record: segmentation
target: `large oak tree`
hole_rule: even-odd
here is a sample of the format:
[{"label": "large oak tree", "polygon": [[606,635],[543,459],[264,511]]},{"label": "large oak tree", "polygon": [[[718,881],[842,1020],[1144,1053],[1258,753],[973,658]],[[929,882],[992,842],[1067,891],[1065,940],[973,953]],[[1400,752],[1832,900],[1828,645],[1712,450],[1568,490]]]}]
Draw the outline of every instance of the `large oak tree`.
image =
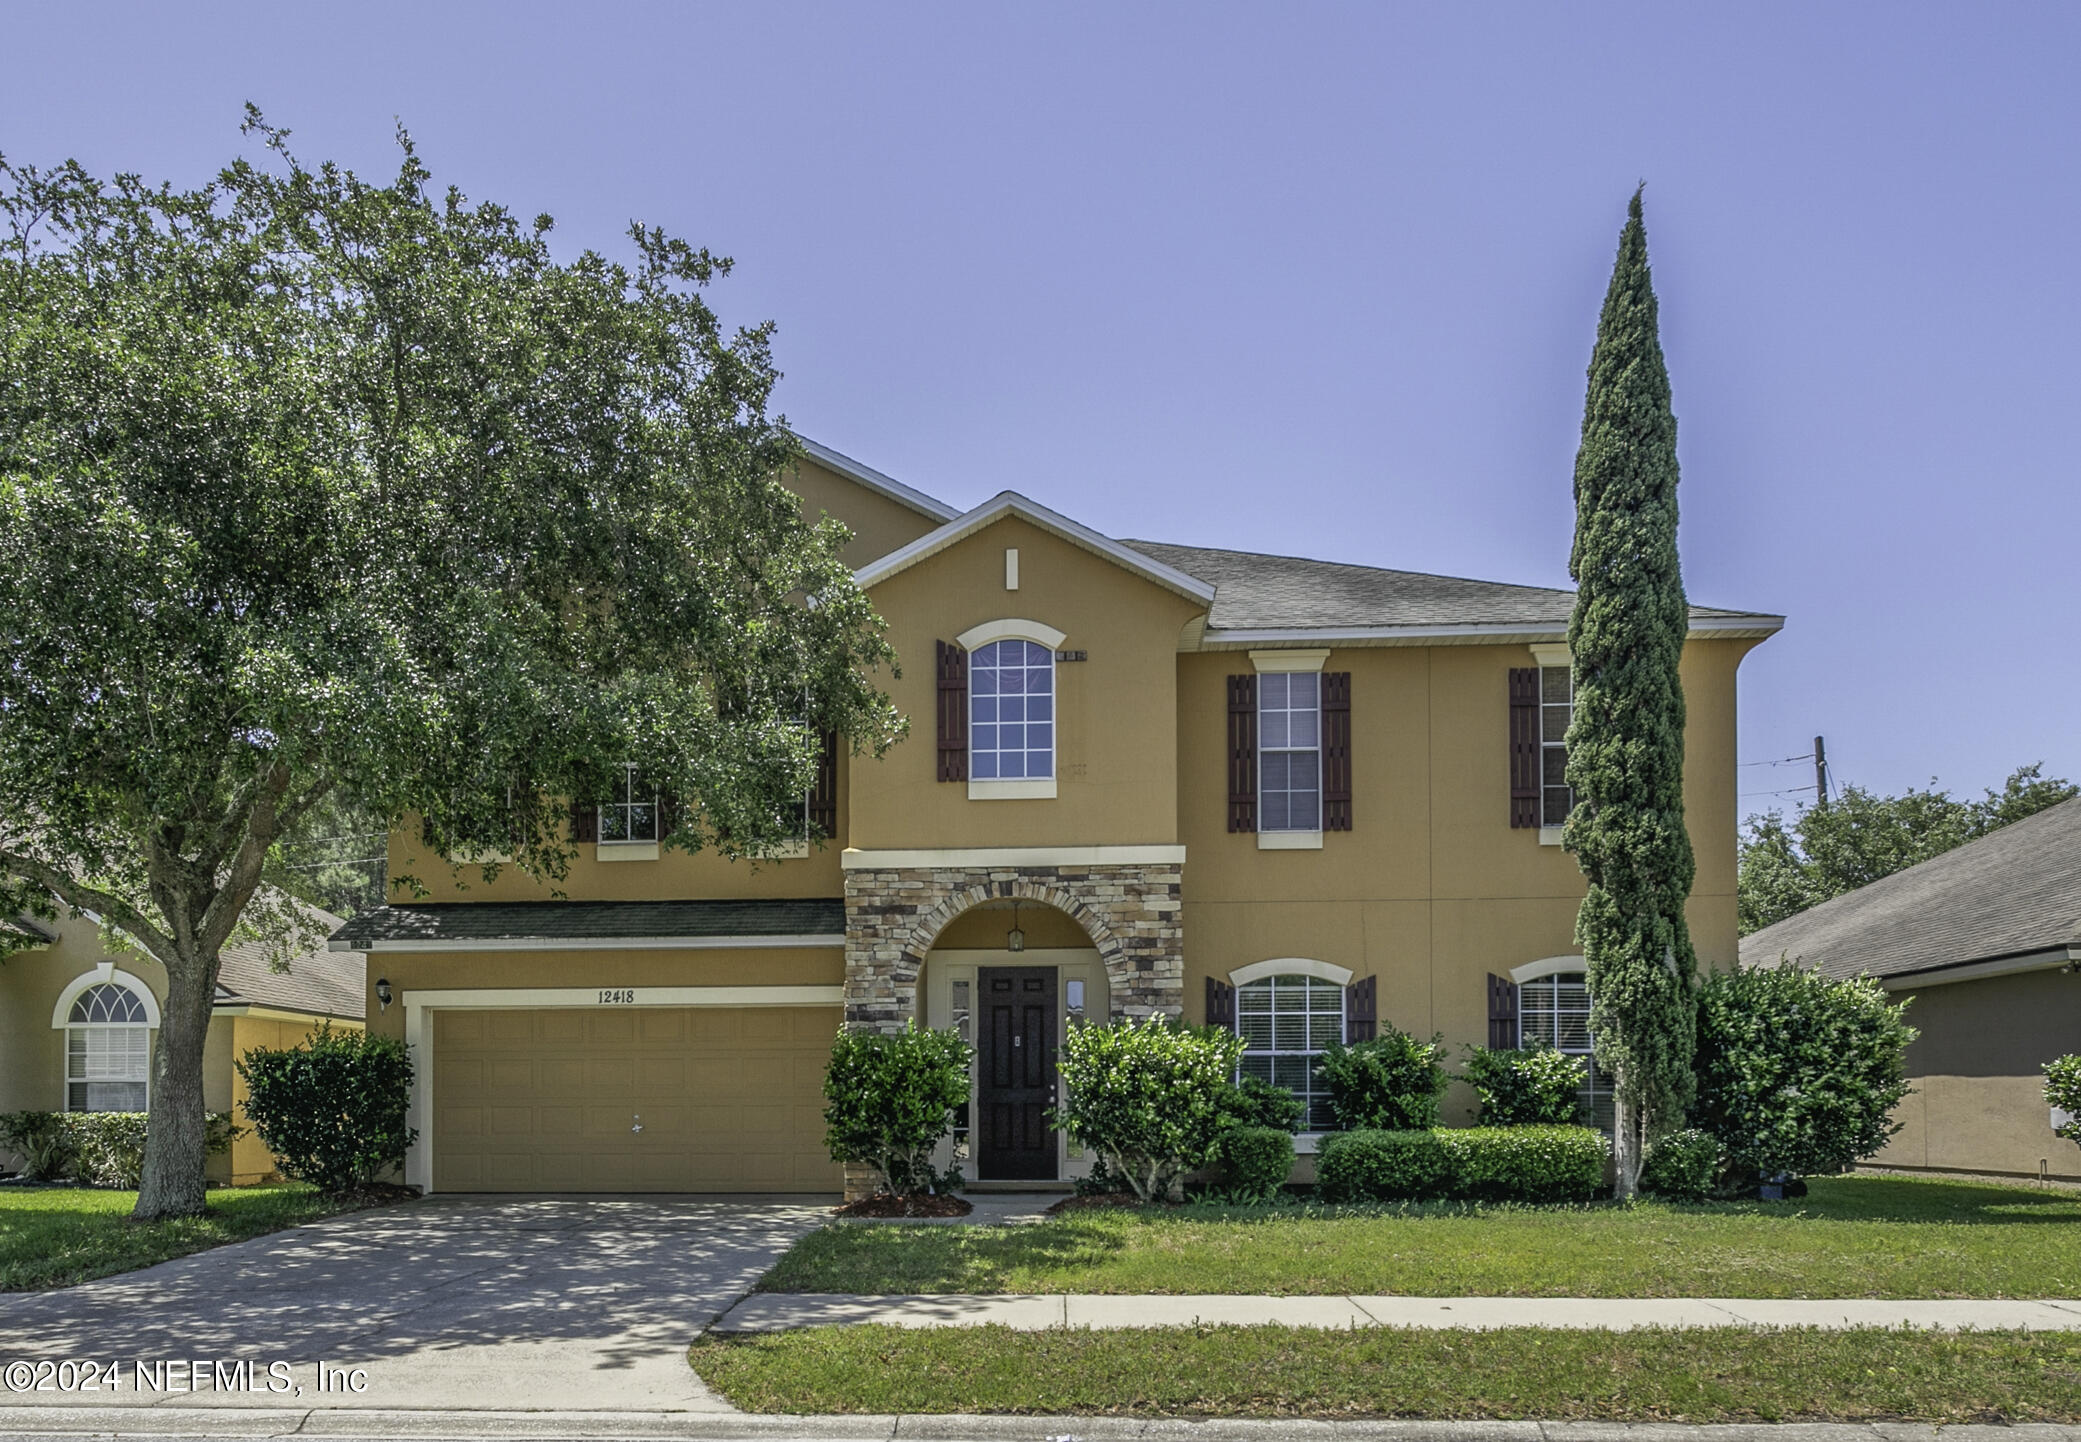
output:
[{"label": "large oak tree", "polygon": [[759,855],[784,840],[814,774],[822,729],[878,751],[901,726],[872,672],[891,659],[879,621],[840,561],[841,527],[807,524],[777,477],[796,445],[767,405],[776,379],[766,326],[727,331],[701,295],[730,263],[652,228],[631,227],[627,259],[551,253],[550,224],[437,189],[401,131],[402,167],[384,184],[296,160],[282,133],[247,114],[261,149],[197,190],[0,162],[0,641],[0,880],[90,911],[164,964],[170,981],[153,1068],[140,1218],[194,1213],[204,1206],[202,1052],[221,948],[243,929],[297,944],[266,880],[286,829],[339,795],[388,823],[418,815],[436,848],[490,854],[556,879],[570,857],[567,799],[604,796],[627,763],[674,799],[669,844]]}]

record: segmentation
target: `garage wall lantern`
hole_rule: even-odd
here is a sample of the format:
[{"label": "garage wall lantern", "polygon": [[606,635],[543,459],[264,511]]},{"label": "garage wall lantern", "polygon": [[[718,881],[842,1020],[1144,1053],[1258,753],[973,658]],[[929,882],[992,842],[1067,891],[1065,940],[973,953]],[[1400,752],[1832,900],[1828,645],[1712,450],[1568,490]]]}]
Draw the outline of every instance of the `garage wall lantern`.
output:
[{"label": "garage wall lantern", "polygon": [[379,1010],[386,1012],[393,999],[393,990],[390,982],[386,977],[377,979],[375,986],[375,994],[379,1002]]}]

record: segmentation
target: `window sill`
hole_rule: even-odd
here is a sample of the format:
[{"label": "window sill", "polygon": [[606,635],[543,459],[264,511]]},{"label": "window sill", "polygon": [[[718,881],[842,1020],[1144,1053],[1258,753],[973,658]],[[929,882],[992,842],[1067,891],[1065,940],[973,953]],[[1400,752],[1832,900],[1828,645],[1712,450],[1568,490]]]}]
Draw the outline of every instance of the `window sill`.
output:
[{"label": "window sill", "polygon": [[981,780],[971,779],[968,783],[968,800],[1051,799],[1057,796],[1057,784],[1054,777],[1010,780]]},{"label": "window sill", "polygon": [[1320,1143],[1327,1137],[1336,1134],[1327,1132],[1305,1132],[1295,1134],[1293,1139],[1295,1154],[1299,1156],[1318,1154]]},{"label": "window sill", "polygon": [[653,841],[596,842],[595,859],[599,862],[655,861],[659,859],[659,844]]},{"label": "window sill", "polygon": [[1564,827],[1556,827],[1542,826],[1539,830],[1539,844],[1543,846],[1558,846],[1563,845]]},{"label": "window sill", "polygon": [[1323,833],[1319,830],[1307,831],[1261,831],[1257,833],[1259,850],[1320,850],[1323,846]]}]

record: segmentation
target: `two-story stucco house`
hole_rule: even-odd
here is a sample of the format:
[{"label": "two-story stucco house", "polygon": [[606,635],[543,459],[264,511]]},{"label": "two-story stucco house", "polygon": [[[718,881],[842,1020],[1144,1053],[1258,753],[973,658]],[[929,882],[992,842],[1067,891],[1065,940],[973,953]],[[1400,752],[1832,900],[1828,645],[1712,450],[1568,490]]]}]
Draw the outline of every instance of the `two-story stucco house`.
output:
[{"label": "two-story stucco house", "polygon": [[[1560,744],[1569,717],[1568,592],[1225,550],[1111,539],[1012,492],[962,513],[814,444],[791,481],[811,514],[829,513],[854,531],[852,560],[904,663],[892,692],[913,733],[879,762],[833,754],[805,813],[824,843],[756,867],[659,848],[655,802],[639,788],[573,811],[580,851],[560,900],[530,876],[457,871],[454,898],[389,906],[353,920],[333,944],[368,953],[369,1026],[410,1039],[420,1074],[408,1180],[438,1190],[835,1191],[841,1175],[824,1153],[820,1085],[829,1042],[838,1027],[958,1026],[977,1046],[974,1100],[957,1121],[969,1175],[982,1181],[1061,1181],[1089,1164],[1046,1124],[1058,1042],[1075,1021],[1162,1013],[1242,1029],[1249,1069],[1292,1087],[1326,1123],[1310,1058],[1332,1039],[1368,1036],[1380,1022],[1473,1045],[1539,1039],[1586,1051],[1588,1005],[1571,933],[1583,883],[1557,828],[1568,807]],[[1706,965],[1736,964],[1735,677],[1743,654],[1782,625],[1778,616],[1696,608],[1683,664],[1688,705],[1687,813],[1699,863],[1690,924]],[[392,874],[449,875],[407,827],[391,839]]]}]

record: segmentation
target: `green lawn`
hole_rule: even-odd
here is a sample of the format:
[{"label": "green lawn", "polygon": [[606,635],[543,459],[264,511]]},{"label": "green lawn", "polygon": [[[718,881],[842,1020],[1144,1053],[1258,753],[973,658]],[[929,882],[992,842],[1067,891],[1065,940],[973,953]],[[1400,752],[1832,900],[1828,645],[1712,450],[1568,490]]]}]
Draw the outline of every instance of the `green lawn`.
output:
[{"label": "green lawn", "polygon": [[1437,1205],[1363,1211],[1321,1208],[1086,1210],[1042,1224],[1014,1227],[843,1225],[826,1228],[800,1241],[759,1284],[772,1292],[1003,1292],[1808,1297],[2081,1297],[2081,1195],[2071,1191],[1865,1175],[1814,1180],[1810,1197],[1798,1202],[1520,1208]]},{"label": "green lawn", "polygon": [[740,1338],[710,1337],[690,1350],[694,1370],[735,1405],[754,1412],[811,1413],[982,1412],[1311,1417],[1407,1416],[1441,1420],[1492,1418],[1726,1421],[1894,1419],[1939,1422],[2081,1421],[2081,1335],[1721,1329],[1619,1332],[1512,1329],[1486,1332],[1379,1329],[1352,1332],[1256,1327],[1021,1333],[995,1327],[915,1330],[858,1325]]},{"label": "green lawn", "polygon": [[0,1291],[46,1290],[131,1270],[337,1213],[344,1208],[302,1184],[211,1190],[207,1213],[201,1217],[149,1223],[132,1222],[129,1215],[137,1200],[136,1192],[62,1189],[38,1190],[0,1189]]}]

